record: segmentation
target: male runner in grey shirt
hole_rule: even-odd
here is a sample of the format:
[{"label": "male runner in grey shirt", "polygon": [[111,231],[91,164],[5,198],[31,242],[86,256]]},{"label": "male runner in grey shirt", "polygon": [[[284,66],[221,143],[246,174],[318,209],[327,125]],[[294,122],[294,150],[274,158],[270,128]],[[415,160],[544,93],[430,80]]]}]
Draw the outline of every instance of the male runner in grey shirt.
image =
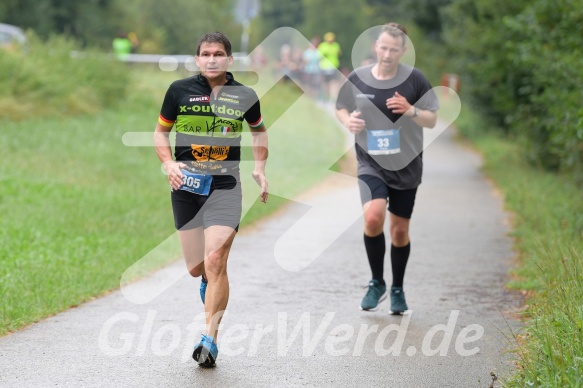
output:
[{"label": "male runner in grey shirt", "polygon": [[414,205],[417,188],[421,182],[422,171],[423,127],[433,128],[436,123],[439,104],[430,84],[418,69],[399,63],[406,50],[406,30],[398,24],[391,23],[383,26],[375,44],[377,63],[354,70],[340,90],[336,106],[337,117],[348,130],[355,134],[359,184],[364,213],[364,241],[372,274],[367,293],[359,306],[364,310],[374,310],[386,296],[386,285],[383,277],[385,248],[384,224],[387,201],[390,220],[392,278],[390,311],[396,315],[408,310],[403,290],[403,279],[410,251],[409,225]]}]

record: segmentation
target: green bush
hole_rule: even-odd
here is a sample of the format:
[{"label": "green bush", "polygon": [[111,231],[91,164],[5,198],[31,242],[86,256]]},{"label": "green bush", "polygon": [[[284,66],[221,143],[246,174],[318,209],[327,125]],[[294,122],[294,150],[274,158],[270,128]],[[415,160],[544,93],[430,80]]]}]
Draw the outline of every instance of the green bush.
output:
[{"label": "green bush", "polygon": [[476,111],[485,117],[498,128],[504,129],[505,120],[507,115],[515,110],[517,105],[521,103],[517,91],[526,74],[520,74],[517,68],[510,72],[512,56],[506,46],[513,41],[509,37],[507,28],[504,22],[505,18],[511,18],[518,14],[525,4],[525,0],[518,0],[514,2],[499,0],[487,1],[455,0],[443,13],[446,27],[443,28],[443,36],[448,48],[451,64],[454,70],[462,76],[462,89],[464,100],[473,102]]},{"label": "green bush", "polygon": [[583,65],[580,60],[583,53],[580,26],[583,21],[583,8],[574,6],[574,1],[562,0],[551,4],[543,1],[537,1],[523,11],[510,25],[512,32],[520,35],[514,46],[514,66],[532,70],[531,89],[524,92],[528,99],[528,104],[518,110],[514,118],[517,131],[526,144],[528,159],[549,169],[572,171],[578,179],[583,179],[583,110],[581,106],[581,90],[583,86]]},{"label": "green bush", "polygon": [[533,164],[549,170],[568,172],[579,182],[583,182],[583,110],[581,106],[581,91],[583,84],[582,44],[580,26],[583,21],[583,9],[579,1],[561,0],[556,2],[519,0],[512,2],[500,0],[455,0],[444,13],[447,21],[444,35],[450,49],[451,56],[460,73],[464,75],[464,89],[484,118],[507,135],[518,140],[525,157]]},{"label": "green bush", "polygon": [[33,34],[29,34],[26,48],[15,52],[3,52],[0,56],[0,72],[10,76],[0,78],[0,117],[17,120],[32,116],[62,116],[95,113],[106,107],[119,103],[124,98],[129,82],[129,73],[125,65],[113,60],[109,56],[86,50],[81,57],[74,57],[70,54],[77,50],[76,41],[55,35],[44,42]]}]

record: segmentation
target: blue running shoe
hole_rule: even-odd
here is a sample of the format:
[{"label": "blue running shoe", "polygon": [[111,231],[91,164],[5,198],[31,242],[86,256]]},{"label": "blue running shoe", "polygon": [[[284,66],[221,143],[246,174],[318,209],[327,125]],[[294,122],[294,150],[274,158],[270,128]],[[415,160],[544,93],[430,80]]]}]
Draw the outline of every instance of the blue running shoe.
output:
[{"label": "blue running shoe", "polygon": [[379,281],[373,278],[369,283],[367,292],[361,303],[360,308],[367,311],[373,311],[377,309],[378,304],[386,298],[386,285],[381,285]]},{"label": "blue running shoe", "polygon": [[390,310],[392,314],[401,314],[408,310],[408,307],[406,303],[404,292],[402,287],[391,287],[391,295],[390,293],[391,305]]},{"label": "blue running shoe", "polygon": [[195,347],[192,358],[202,367],[214,367],[218,354],[218,349],[216,344],[211,336],[202,335],[202,338],[199,344]]},{"label": "blue running shoe", "polygon": [[203,276],[201,276],[200,294],[203,305],[205,302],[206,291],[208,283],[207,279]]}]

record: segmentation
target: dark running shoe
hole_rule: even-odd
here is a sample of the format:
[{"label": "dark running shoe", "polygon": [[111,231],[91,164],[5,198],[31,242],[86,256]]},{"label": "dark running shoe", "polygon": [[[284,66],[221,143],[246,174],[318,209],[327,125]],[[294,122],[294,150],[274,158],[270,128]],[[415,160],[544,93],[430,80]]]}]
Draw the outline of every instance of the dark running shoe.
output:
[{"label": "dark running shoe", "polygon": [[193,354],[193,359],[202,367],[214,367],[218,354],[218,349],[216,344],[211,336],[203,335],[201,340],[199,344],[195,348]]},{"label": "dark running shoe", "polygon": [[379,281],[373,278],[369,283],[367,292],[361,303],[360,308],[366,311],[373,311],[377,309],[378,304],[386,298],[386,285],[380,285]]},{"label": "dark running shoe", "polygon": [[402,287],[391,287],[391,292],[390,296],[391,304],[390,310],[392,314],[401,314],[408,310],[408,307],[406,303],[404,292]]}]

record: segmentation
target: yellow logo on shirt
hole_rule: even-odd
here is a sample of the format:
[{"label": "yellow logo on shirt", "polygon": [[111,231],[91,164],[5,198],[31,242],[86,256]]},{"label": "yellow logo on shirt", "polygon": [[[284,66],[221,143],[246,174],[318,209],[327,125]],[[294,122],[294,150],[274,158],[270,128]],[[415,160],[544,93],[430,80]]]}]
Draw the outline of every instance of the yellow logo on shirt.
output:
[{"label": "yellow logo on shirt", "polygon": [[227,159],[230,148],[230,146],[213,146],[191,144],[192,154],[196,161],[200,162],[217,161],[223,161]]}]

